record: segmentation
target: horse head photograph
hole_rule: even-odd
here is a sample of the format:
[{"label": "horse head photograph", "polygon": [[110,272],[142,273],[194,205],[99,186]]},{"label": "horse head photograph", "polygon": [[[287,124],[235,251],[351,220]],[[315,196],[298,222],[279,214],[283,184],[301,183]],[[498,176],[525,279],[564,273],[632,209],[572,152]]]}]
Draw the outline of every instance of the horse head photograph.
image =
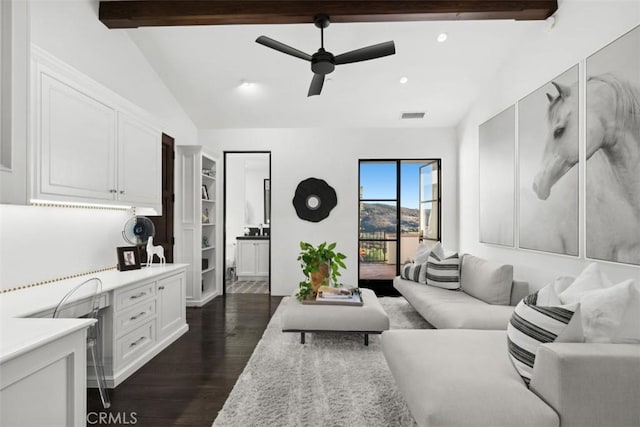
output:
[{"label": "horse head photograph", "polygon": [[591,258],[640,265],[640,28],[637,27],[588,58],[586,62],[586,181],[586,255]]}]

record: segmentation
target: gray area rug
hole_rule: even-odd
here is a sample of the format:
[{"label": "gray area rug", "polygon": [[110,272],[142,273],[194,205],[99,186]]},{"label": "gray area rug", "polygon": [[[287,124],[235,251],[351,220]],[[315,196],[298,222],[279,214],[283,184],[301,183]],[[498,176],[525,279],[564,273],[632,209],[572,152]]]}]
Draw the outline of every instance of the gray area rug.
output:
[{"label": "gray area rug", "polygon": [[[274,314],[254,352],[213,424],[214,427],[235,426],[412,426],[416,425],[403,398],[397,389],[382,353],[380,336],[371,334],[368,348],[363,343],[363,336],[337,333],[307,334],[305,346],[300,344],[300,334],[281,332],[280,316],[289,299],[285,297]],[[402,298],[384,297],[379,300],[389,316],[392,329],[419,329],[430,328],[429,324]]]}]

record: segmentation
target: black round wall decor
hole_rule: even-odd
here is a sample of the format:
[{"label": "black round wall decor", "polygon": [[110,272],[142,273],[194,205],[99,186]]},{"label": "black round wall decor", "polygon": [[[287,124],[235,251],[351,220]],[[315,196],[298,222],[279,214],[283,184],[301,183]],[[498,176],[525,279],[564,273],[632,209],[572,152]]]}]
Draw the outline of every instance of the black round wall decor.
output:
[{"label": "black round wall decor", "polygon": [[335,190],[323,180],[315,178],[309,178],[300,182],[297,186],[293,200],[293,204],[299,218],[313,222],[319,222],[328,217],[331,211],[337,204],[337,196]]}]

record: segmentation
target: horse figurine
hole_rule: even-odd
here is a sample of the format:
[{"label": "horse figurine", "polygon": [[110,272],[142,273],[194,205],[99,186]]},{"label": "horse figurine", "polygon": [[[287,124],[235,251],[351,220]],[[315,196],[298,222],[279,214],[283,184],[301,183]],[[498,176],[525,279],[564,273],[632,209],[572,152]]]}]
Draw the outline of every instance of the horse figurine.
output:
[{"label": "horse figurine", "polygon": [[[640,233],[640,89],[635,85],[612,74],[590,76],[587,80],[587,131],[586,135],[587,183],[587,238],[587,255],[594,258],[640,264],[640,244],[637,237]],[[550,103],[548,111],[549,131],[539,172],[535,176],[533,188],[539,199],[544,200],[548,198],[555,183],[579,162],[579,148],[573,143],[578,127],[577,84],[570,87],[551,82],[559,93],[556,97],[547,94]]]},{"label": "horse figurine", "polygon": [[159,257],[161,265],[166,263],[164,252],[164,248],[161,246],[153,246],[153,236],[149,236],[146,248],[147,256],[147,266],[150,266],[153,262],[153,256],[156,255]]}]

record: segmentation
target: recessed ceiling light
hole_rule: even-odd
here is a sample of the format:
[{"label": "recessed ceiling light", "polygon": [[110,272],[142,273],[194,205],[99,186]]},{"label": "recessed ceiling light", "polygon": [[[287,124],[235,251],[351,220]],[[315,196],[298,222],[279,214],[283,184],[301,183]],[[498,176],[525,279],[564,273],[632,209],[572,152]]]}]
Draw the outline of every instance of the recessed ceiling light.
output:
[{"label": "recessed ceiling light", "polygon": [[240,88],[247,89],[253,86],[253,83],[250,82],[245,80],[242,80],[240,86]]},{"label": "recessed ceiling light", "polygon": [[448,35],[445,33],[440,33],[437,37],[437,41],[440,43],[442,43],[447,40]]},{"label": "recessed ceiling light", "polygon": [[402,84],[406,84],[408,82],[408,78],[405,76],[404,76],[400,78],[399,82]]}]

